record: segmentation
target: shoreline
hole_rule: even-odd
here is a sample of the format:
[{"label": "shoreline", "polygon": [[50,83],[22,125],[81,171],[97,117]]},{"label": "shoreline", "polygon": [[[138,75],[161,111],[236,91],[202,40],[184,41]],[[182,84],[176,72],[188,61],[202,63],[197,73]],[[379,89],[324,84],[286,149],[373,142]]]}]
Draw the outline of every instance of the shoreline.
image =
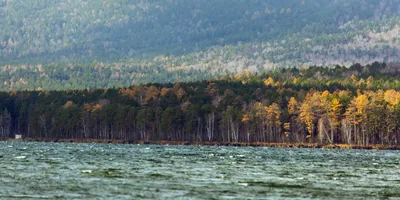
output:
[{"label": "shoreline", "polygon": [[28,138],[22,139],[2,138],[0,141],[13,142],[32,142],[55,143],[88,143],[111,144],[138,144],[161,145],[172,145],[195,146],[225,146],[248,147],[259,147],[282,148],[299,148],[322,149],[348,149],[379,150],[400,150],[400,145],[372,145],[364,146],[360,145],[338,144],[329,144],[307,143],[280,143],[258,142],[223,142],[207,141],[201,142],[179,141],[135,141],[117,140],[95,139],[54,139],[46,138],[38,139]]}]

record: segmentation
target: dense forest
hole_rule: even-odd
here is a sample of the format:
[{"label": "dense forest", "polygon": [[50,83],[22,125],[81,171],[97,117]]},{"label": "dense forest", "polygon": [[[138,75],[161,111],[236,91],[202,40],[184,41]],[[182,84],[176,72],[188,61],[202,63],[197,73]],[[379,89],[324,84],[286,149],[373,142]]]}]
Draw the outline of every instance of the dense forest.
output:
[{"label": "dense forest", "polygon": [[189,0],[76,0],[72,1],[56,0],[0,0],[0,90],[52,90],[110,88],[115,87],[127,87],[134,84],[179,82],[207,80],[247,70],[261,73],[269,70],[299,66],[332,66],[336,64],[349,66],[353,63],[367,64],[376,61],[391,63],[400,62],[400,0],[250,0]]},{"label": "dense forest", "polygon": [[230,75],[217,80],[181,83],[139,85],[117,89],[93,89],[66,91],[13,91],[0,93],[0,133],[2,137],[10,137],[21,133],[25,138],[78,139],[98,139],[136,141],[210,141],[233,142],[310,142],[326,144],[342,143],[363,145],[374,144],[400,144],[400,83],[398,73],[400,66],[376,62],[365,66],[356,63],[349,68],[338,66],[334,68],[314,67],[302,69],[293,68],[259,74],[255,74],[250,71],[245,71],[234,76]]}]

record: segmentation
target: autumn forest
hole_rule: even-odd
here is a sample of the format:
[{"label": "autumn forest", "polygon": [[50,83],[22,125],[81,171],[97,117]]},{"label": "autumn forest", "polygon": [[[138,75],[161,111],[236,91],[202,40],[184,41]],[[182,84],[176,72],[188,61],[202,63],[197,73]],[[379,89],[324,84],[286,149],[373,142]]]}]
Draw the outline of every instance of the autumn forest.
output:
[{"label": "autumn forest", "polygon": [[400,140],[400,82],[394,72],[399,70],[399,66],[376,62],[370,65],[362,66],[356,63],[349,68],[338,66],[334,68],[314,67],[303,69],[291,68],[259,74],[246,71],[233,76],[227,76],[217,80],[183,83],[140,85],[119,89],[107,89],[67,91],[13,91],[0,93],[0,98],[4,100],[0,105],[0,133],[3,138],[12,137],[16,134],[21,134],[26,138],[50,138],[123,140],[132,142],[141,141],[193,141],[246,142],[287,142],[333,144],[355,144],[359,145],[380,144],[398,144]]}]

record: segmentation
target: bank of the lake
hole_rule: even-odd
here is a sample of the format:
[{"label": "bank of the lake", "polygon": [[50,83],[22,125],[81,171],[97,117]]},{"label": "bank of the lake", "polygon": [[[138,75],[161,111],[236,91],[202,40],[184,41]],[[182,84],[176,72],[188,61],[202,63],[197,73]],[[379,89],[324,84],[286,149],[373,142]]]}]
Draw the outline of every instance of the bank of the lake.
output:
[{"label": "bank of the lake", "polygon": [[40,139],[26,138],[23,139],[3,138],[2,141],[17,142],[46,142],[55,143],[88,143],[111,144],[141,144],[164,145],[171,145],[194,146],[224,146],[247,147],[261,147],[284,148],[300,148],[323,149],[352,149],[375,150],[400,150],[400,145],[365,145],[343,144],[330,144],[308,143],[278,143],[256,142],[225,142],[205,141],[201,142],[181,141],[135,141],[117,140],[95,139],[56,139],[44,138]]}]

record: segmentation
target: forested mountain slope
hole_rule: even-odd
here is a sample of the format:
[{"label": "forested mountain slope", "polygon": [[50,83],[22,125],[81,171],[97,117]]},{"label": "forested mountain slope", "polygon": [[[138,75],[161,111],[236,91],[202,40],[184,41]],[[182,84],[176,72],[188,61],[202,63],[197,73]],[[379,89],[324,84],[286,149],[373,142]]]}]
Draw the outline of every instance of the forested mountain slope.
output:
[{"label": "forested mountain slope", "polygon": [[367,63],[374,61],[400,62],[400,14],[400,0],[284,0],[280,1],[270,0],[190,0],[73,0],[0,0],[0,54],[2,90],[19,89],[67,89],[117,87],[149,82],[187,81],[207,79],[244,70],[261,71],[284,67],[294,67],[315,65],[351,64],[356,62]]}]

